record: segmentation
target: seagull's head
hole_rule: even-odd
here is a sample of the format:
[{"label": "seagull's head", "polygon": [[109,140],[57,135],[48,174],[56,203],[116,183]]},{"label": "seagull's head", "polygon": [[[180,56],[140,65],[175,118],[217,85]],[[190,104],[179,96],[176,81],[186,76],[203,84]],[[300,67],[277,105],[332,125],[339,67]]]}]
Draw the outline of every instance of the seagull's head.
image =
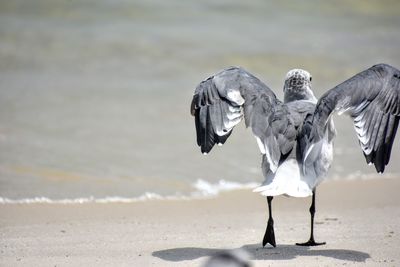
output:
[{"label": "seagull's head", "polygon": [[311,89],[311,85],[312,77],[308,71],[300,69],[293,69],[286,74],[284,86],[284,101],[287,102],[298,100],[308,100],[312,101],[316,103],[317,101]]}]

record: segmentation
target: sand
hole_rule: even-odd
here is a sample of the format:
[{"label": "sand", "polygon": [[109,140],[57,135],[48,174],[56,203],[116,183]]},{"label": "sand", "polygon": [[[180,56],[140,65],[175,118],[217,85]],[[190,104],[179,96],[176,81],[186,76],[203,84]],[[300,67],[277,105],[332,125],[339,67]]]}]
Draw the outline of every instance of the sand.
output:
[{"label": "sand", "polygon": [[310,198],[301,199],[277,197],[273,200],[273,210],[277,248],[262,248],[261,242],[265,229],[267,217],[267,206],[264,198],[248,190],[243,190],[225,193],[216,198],[199,200],[163,201],[157,200],[124,204],[0,204],[0,266],[202,266],[209,256],[225,249],[243,248],[251,254],[253,266],[351,266],[356,265],[379,266],[400,266],[400,179],[373,179],[361,181],[334,181],[326,182],[319,187],[317,194],[316,235],[317,241],[326,241],[328,245],[310,248],[294,246],[295,242],[307,241],[309,233],[309,210]]}]

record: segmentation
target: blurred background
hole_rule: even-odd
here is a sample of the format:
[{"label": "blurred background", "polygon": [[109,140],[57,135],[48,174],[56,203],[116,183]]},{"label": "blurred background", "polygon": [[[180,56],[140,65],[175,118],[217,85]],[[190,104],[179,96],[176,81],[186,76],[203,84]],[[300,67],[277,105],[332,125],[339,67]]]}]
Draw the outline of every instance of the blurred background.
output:
[{"label": "blurred background", "polygon": [[[262,182],[259,151],[252,133],[242,125],[236,128],[226,146],[216,148],[206,157],[202,155],[195,141],[194,121],[189,112],[191,98],[197,83],[223,68],[232,65],[242,66],[265,82],[281,97],[284,77],[287,71],[293,68],[304,68],[312,73],[314,90],[317,96],[355,74],[377,63],[385,62],[400,68],[400,1],[256,1],[106,0],[14,0],[0,2],[0,197],[14,199],[44,197],[55,199],[89,197],[101,198],[107,196],[138,197],[149,191],[163,196],[187,195],[205,185],[212,186],[222,180],[240,183]],[[372,178],[376,176],[374,168],[366,165],[351,123],[347,117],[336,117],[337,133],[334,163],[328,176],[332,179],[349,179]],[[386,170],[385,178],[400,175],[400,136],[397,137],[390,165]]]}]

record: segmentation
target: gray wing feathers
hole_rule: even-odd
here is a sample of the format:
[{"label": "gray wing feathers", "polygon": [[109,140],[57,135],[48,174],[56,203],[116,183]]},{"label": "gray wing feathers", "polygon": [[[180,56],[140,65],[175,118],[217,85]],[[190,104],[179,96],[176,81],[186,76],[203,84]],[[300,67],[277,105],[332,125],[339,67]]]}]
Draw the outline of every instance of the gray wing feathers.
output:
[{"label": "gray wing feathers", "polygon": [[275,172],[282,154],[285,154],[293,148],[287,142],[285,134],[290,132],[290,122],[286,117],[289,113],[282,103],[268,87],[258,79],[243,69],[235,67],[231,67],[220,72],[200,83],[196,89],[193,98],[191,108],[191,112],[195,117],[197,138],[197,142],[201,149],[202,153],[207,153],[211,150],[215,143],[224,143],[230,134],[234,126],[236,125],[244,118],[246,126],[252,128],[253,133],[257,139],[261,152],[266,154],[271,170]]},{"label": "gray wing feathers", "polygon": [[314,115],[311,133],[313,139],[322,139],[324,128],[332,112],[337,111],[340,113],[345,112],[350,115],[353,120],[355,129],[363,152],[368,163],[374,164],[377,172],[383,172],[390,159],[390,155],[394,139],[398,128],[400,112],[400,71],[394,67],[384,64],[378,64],[358,74],[327,92],[319,101]]},{"label": "gray wing feathers", "polygon": [[266,161],[269,165],[269,169],[274,173],[277,169],[282,156],[284,156],[292,150],[295,143],[297,128],[294,124],[287,106],[277,99],[266,93],[261,93],[251,98],[245,103],[244,110],[244,115],[246,126],[251,127],[253,133],[256,138],[261,153],[265,154]]},{"label": "gray wing feathers", "polygon": [[201,153],[208,153],[216,143],[219,144],[223,144],[229,136],[233,127],[240,122],[242,115],[241,108],[235,103],[222,98],[214,84],[212,78],[204,81],[197,87],[192,101],[191,110],[192,115],[195,116],[195,121],[197,136],[197,143],[201,148]]},{"label": "gray wing feathers", "polygon": [[[208,153],[216,143],[223,144],[230,135],[232,130],[243,118],[243,112],[251,101],[244,100],[263,93],[267,93],[272,99],[276,97],[271,90],[264,84],[256,78],[241,68],[231,67],[220,72],[200,83],[196,89],[192,100],[191,109],[191,113],[195,118],[197,138],[197,142],[201,149],[202,153]],[[249,112],[245,110],[247,117]]]}]

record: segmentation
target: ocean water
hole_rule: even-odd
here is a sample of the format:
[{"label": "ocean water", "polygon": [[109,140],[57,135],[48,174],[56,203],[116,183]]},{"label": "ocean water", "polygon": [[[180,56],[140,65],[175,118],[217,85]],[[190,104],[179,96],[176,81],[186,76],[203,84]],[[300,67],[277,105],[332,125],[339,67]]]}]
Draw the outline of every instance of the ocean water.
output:
[{"label": "ocean water", "polygon": [[[312,73],[314,90],[317,96],[360,71],[382,61],[400,67],[400,3],[396,1],[278,1],[164,1],[87,0],[83,1],[18,0],[0,2],[0,202],[88,202],[137,201],[155,198],[187,198],[217,194],[224,190],[253,187],[263,180],[260,169],[260,155],[254,138],[244,125],[236,127],[230,139],[223,147],[216,147],[208,156],[202,156],[196,144],[194,122],[188,111],[195,86],[203,79],[225,67],[235,65],[244,67],[268,84],[281,98],[284,75],[291,68],[304,68]],[[328,179],[358,179],[378,177],[373,167],[366,165],[349,118],[335,117],[338,134],[336,141],[334,162]],[[391,164],[387,167],[384,178],[400,176],[400,145],[398,136],[392,152]]]}]

